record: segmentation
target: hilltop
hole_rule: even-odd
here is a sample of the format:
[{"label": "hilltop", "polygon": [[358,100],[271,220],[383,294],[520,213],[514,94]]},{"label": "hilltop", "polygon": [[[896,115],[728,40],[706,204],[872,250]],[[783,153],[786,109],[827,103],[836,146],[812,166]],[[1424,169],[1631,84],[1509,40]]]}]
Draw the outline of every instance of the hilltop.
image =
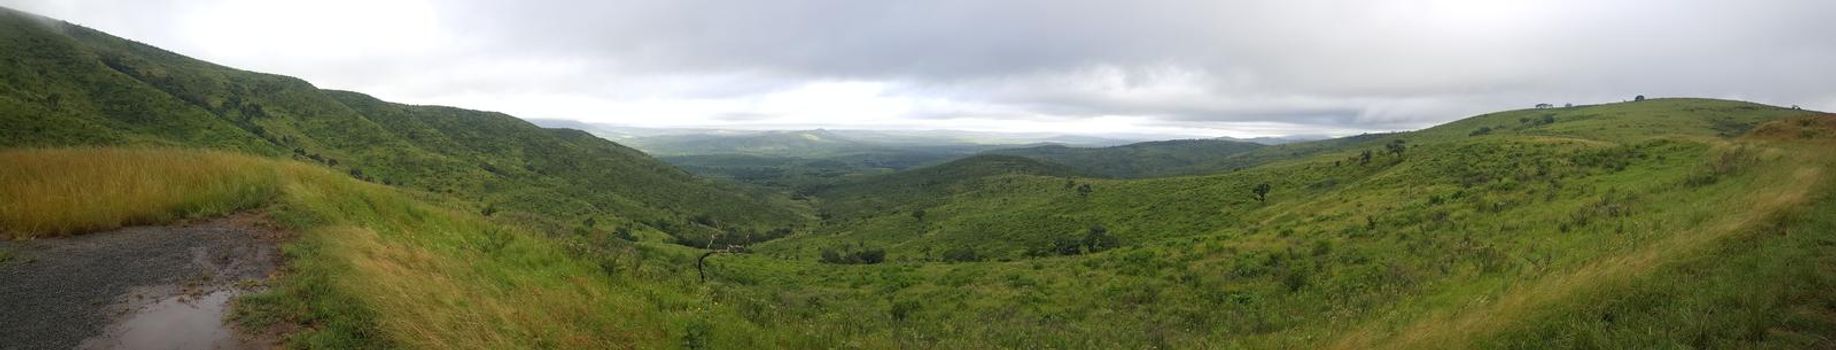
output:
[{"label": "hilltop", "polygon": [[[1836,182],[1836,115],[1736,101],[1676,98],[1483,114],[1422,130],[1263,146],[1222,140],[1177,141],[1103,148],[1047,148],[880,165],[753,154],[680,159],[712,169],[809,169],[830,180],[765,176],[785,186],[763,189],[701,178],[586,131],[542,128],[500,113],[391,103],[354,92],[318,89],[298,79],[221,67],[77,26],[8,10],[0,16],[0,137],[0,235],[57,245],[62,237],[137,225],[165,225],[248,212],[289,233],[282,273],[259,283],[266,291],[239,297],[230,316],[242,330],[274,331],[286,346],[301,348],[1316,348],[1351,349],[1486,348],[1828,348],[1836,345]],[[840,135],[780,133],[776,137],[845,144]],[[0,270],[27,263],[0,249]]]},{"label": "hilltop", "polygon": [[[726,229],[765,230],[798,226],[806,216],[779,196],[702,180],[638,151],[576,130],[545,129],[501,113],[435,106],[414,106],[386,102],[355,92],[322,90],[296,78],[244,71],[208,63],[71,24],[5,9],[0,15],[0,59],[11,63],[0,67],[0,111],[0,147],[42,147],[92,145],[203,147],[315,162],[363,180],[463,198],[470,209],[507,220],[561,230],[588,219],[683,237],[703,237]],[[712,218],[731,227],[710,227],[690,222],[699,217]]]}]

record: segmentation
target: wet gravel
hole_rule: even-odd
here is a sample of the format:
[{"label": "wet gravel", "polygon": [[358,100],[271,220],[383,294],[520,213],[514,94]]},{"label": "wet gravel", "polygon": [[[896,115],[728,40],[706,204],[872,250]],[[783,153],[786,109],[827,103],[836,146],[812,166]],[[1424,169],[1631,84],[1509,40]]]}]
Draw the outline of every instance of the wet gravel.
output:
[{"label": "wet gravel", "polygon": [[250,214],[239,215],[183,225],[135,227],[63,238],[0,242],[0,251],[8,252],[12,258],[0,263],[0,349],[69,349],[83,344],[85,340],[103,335],[111,324],[149,304],[184,295],[199,295],[237,288],[239,281],[265,279],[279,264],[278,231],[263,227],[261,219]]}]

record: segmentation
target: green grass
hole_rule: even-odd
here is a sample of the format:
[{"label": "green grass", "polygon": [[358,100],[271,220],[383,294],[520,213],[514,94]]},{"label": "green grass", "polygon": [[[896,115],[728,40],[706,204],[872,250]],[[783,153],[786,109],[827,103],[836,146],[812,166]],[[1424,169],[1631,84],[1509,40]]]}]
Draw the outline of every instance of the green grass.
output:
[{"label": "green grass", "polygon": [[[86,28],[0,8],[0,59],[15,63],[0,65],[0,125],[0,147],[141,146],[204,148],[288,158],[322,164],[358,179],[438,194],[476,212],[492,212],[507,222],[542,226],[544,230],[571,230],[590,218],[608,227],[632,227],[684,237],[705,237],[729,230],[758,231],[798,227],[809,220],[807,210],[790,202],[788,196],[704,180],[626,147],[575,130],[543,129],[505,114],[435,106],[412,106],[381,101],[358,93],[319,89],[299,79],[238,70],[196,60]],[[712,217],[722,224],[719,228],[689,224],[696,217]]]},{"label": "green grass", "polygon": [[[1823,146],[1760,138],[1725,140],[1706,125],[1667,133],[1649,131],[1566,135],[1534,129],[1480,136],[1450,136],[1437,130],[1381,136],[1226,174],[1124,181],[1073,179],[1094,186],[1087,197],[1065,187],[1065,178],[1013,175],[972,178],[913,199],[876,208],[877,198],[905,196],[906,187],[870,182],[856,187],[889,191],[826,199],[823,208],[849,208],[814,233],[759,245],[760,258],[719,266],[745,298],[773,310],[806,310],[809,302],[783,302],[785,294],[821,301],[822,311],[760,322],[793,324],[800,319],[841,319],[861,330],[807,329],[792,332],[829,333],[833,340],[926,346],[1055,344],[1073,347],[1208,346],[1293,347],[1420,347],[1490,341],[1491,333],[1526,328],[1533,313],[1501,313],[1473,300],[1510,300],[1519,305],[1507,310],[1548,309],[1587,304],[1597,285],[1613,285],[1638,274],[1624,269],[1593,279],[1601,262],[1640,256],[1653,269],[1690,259],[1686,253],[1721,241],[1689,241],[1688,249],[1667,233],[1711,230],[1695,237],[1717,237],[1762,226],[1758,220],[1795,205],[1760,205],[1784,193],[1822,193],[1821,180],[1798,182],[1799,168],[1823,169],[1830,163],[1812,150]],[[1103,224],[1127,243],[1123,249],[1081,256],[1030,255],[1055,239],[1080,235],[1090,224]],[[780,263],[777,259],[815,260],[821,247],[858,246],[887,248],[893,263],[863,266]],[[1678,110],[1742,110],[1746,104],[1697,100],[1663,100],[1589,108],[1596,112],[1660,106]],[[940,263],[937,253],[967,246],[997,261],[974,263]],[[1378,149],[1392,138],[1412,144],[1401,156],[1380,154],[1361,166],[1354,157],[1363,149]],[[1491,328],[1433,327],[1468,315],[1498,315]],[[1276,189],[1268,203],[1255,202],[1249,188],[1266,181]],[[906,316],[860,315],[859,310],[890,310],[899,305]],[[1806,114],[1766,109],[1757,121]],[[1609,126],[1623,121],[1602,119],[1571,121]],[[906,213],[919,208],[927,213],[922,223]],[[1652,339],[1623,338],[1620,344],[1641,344]],[[1538,126],[1570,130],[1559,123]]]},{"label": "green grass", "polygon": [[1100,148],[1085,148],[1061,146],[1048,146],[990,151],[985,153],[1023,156],[1066,165],[1088,175],[1121,178],[1136,178],[1202,174],[1219,170],[1203,166],[1211,162],[1265,147],[1260,144],[1212,139],[1208,140],[1180,140],[1147,142]]},{"label": "green grass", "polygon": [[[0,54],[18,65],[0,66],[0,160],[0,224],[15,238],[74,233],[260,208],[299,237],[284,247],[289,264],[267,292],[239,299],[233,317],[245,327],[293,329],[286,344],[303,348],[1660,348],[1827,348],[1836,335],[1833,254],[1836,117],[1735,101],[1676,99],[1491,113],[1419,131],[1264,147],[1224,156],[1131,164],[1107,157],[1068,158],[1069,166],[1013,156],[980,156],[913,170],[857,178],[810,191],[808,202],[700,179],[624,147],[575,131],[539,129],[498,113],[386,103],[356,93],[319,90],[295,79],[227,69],[85,29],[8,12],[0,22]],[[707,259],[707,283],[696,276],[697,249],[663,242],[724,239],[789,227],[790,236]],[[1100,225],[1120,241],[1115,249],[1066,255],[1053,248]],[[821,249],[886,249],[888,262],[848,266],[818,262]],[[1128,169],[1144,173],[1197,175],[1123,180],[1080,177],[1080,169]],[[980,261],[945,261],[944,254],[973,249]],[[1263,183],[1274,189],[1265,203],[1250,194]],[[69,149],[73,145],[135,146]]]}]

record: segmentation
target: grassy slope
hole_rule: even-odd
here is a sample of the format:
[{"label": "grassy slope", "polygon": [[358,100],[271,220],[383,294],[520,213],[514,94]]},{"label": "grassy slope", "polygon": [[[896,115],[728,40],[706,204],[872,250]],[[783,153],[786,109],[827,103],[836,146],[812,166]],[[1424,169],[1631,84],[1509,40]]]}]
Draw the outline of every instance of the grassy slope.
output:
[{"label": "grassy slope", "polygon": [[161,150],[73,149],[0,153],[0,184],[0,237],[23,239],[104,230],[130,225],[165,222],[185,218],[219,215],[264,204],[274,195],[277,175],[260,168],[261,162],[227,153],[179,152]]},{"label": "grassy slope", "polygon": [[663,229],[684,236],[709,235],[717,230],[688,224],[689,218],[706,215],[728,225],[755,230],[796,226],[806,219],[781,196],[751,192],[699,179],[631,149],[575,131],[543,129],[504,114],[441,107],[392,104],[351,92],[321,90],[294,78],[242,71],[203,62],[85,28],[9,10],[0,10],[0,107],[0,147],[48,147],[78,145],[157,145],[213,148],[315,161],[372,181],[446,194],[471,202],[475,210],[490,207],[509,219],[560,231],[592,216],[601,222]]},{"label": "grassy slope", "polygon": [[[557,140],[479,143],[478,136],[499,132],[538,135],[539,129],[473,131],[462,126],[506,120],[485,113],[371,103],[361,96],[316,90],[296,80],[229,70],[94,33],[9,14],[1,33],[0,116],[8,147],[83,144],[186,145],[286,156],[295,148],[344,161],[332,172],[319,165],[195,151],[83,150],[6,151],[0,158],[15,161],[1,192],[52,204],[60,198],[96,198],[51,216],[27,206],[0,206],[1,223],[14,236],[35,236],[217,213],[266,203],[276,218],[303,236],[286,250],[293,263],[272,293],[243,300],[237,318],[251,327],[283,323],[305,325],[292,344],[317,347],[871,347],[1453,347],[1831,347],[1836,328],[1832,244],[1831,156],[1836,120],[1778,108],[1728,101],[1682,99],[1489,114],[1422,131],[1262,148],[1213,163],[1228,174],[1136,180],[1067,179],[1068,169],[1017,158],[983,157],[829,189],[821,203],[832,218],[816,231],[760,246],[757,253],[710,258],[711,284],[694,283],[690,248],[614,239],[604,232],[546,236],[484,218],[462,203],[473,195],[576,198],[561,208],[638,203],[658,214],[672,210],[637,191],[604,198],[569,192],[557,172],[593,171],[527,159],[529,149],[599,145],[563,157],[625,159],[621,149],[576,133],[550,132]],[[1108,226],[1125,247],[1089,255],[1029,257],[1024,253],[1092,224]],[[894,263],[848,267],[815,263],[814,247],[866,242],[890,248]],[[943,248],[973,247],[1005,262],[917,263]],[[1401,155],[1380,155],[1363,165],[1356,155],[1399,139],[1411,146]],[[353,165],[414,190],[381,186],[344,176]],[[1266,182],[1276,187],[1269,203],[1251,201],[1248,188]],[[222,191],[164,191],[201,184]],[[113,199],[152,206],[98,206]],[[439,151],[397,147],[440,144]]]},{"label": "grassy slope", "polygon": [[1122,178],[1134,178],[1198,174],[1218,170],[1198,167],[1229,156],[1262,148],[1261,144],[1221,140],[1174,140],[1138,143],[1126,145],[1097,148],[1085,148],[1061,146],[1047,146],[989,151],[993,154],[1016,155],[1067,165],[1085,174]]},{"label": "grassy slope", "polygon": [[[1763,137],[1722,138],[1761,123],[1811,113],[1730,101],[1675,99],[1552,110],[1528,110],[1490,114],[1422,131],[1289,147],[1289,151],[1320,147],[1226,175],[1122,181],[1077,180],[1096,185],[1088,198],[1064,189],[1062,177],[996,176],[950,188],[945,198],[839,217],[818,233],[765,244],[759,250],[774,258],[813,259],[816,248],[854,243],[887,247],[894,260],[925,260],[943,249],[966,245],[998,258],[1023,259],[1012,243],[1036,244],[1079,234],[1088,224],[1103,224],[1130,247],[1086,256],[978,263],[832,267],[757,259],[724,266],[763,308],[804,308],[780,300],[786,293],[821,300],[827,310],[883,309],[882,317],[848,316],[853,323],[885,325],[847,338],[934,345],[982,342],[1017,346],[1048,340],[1076,346],[1170,344],[1308,345],[1426,347],[1435,344],[1511,344],[1590,324],[1530,311],[1584,307],[1626,283],[1646,283],[1629,293],[1738,293],[1739,287],[1702,288],[1687,277],[1629,282],[1631,278],[1694,261],[1749,261],[1780,269],[1789,267],[1760,253],[1719,248],[1735,237],[1774,225],[1828,225],[1828,214],[1787,217],[1779,213],[1820,200],[1830,160],[1816,152],[1823,143]],[[1764,330],[1738,340],[1710,326],[1752,329],[1789,320],[1742,306],[1819,309],[1822,298],[1805,299],[1805,288],[1821,287],[1818,270],[1792,267],[1747,277],[1722,271],[1722,278],[1787,288],[1746,301],[1696,300],[1746,317],[1712,317],[1674,333],[1653,333],[1636,328],[1588,334],[1601,344],[1645,344],[1686,335],[1726,344],[1804,344],[1830,334],[1815,314],[1790,318],[1805,334],[1786,339]],[[1402,156],[1378,155],[1370,164],[1358,165],[1355,156],[1398,138],[1412,145]],[[1822,237],[1765,243],[1780,251],[1813,254]],[[1249,188],[1264,181],[1276,186],[1267,205],[1251,200]],[[1471,137],[1475,125],[1522,125]],[[1646,327],[1683,314],[1672,312],[1623,327]],[[845,197],[831,199],[825,206],[862,207]],[[915,208],[928,212],[923,224],[904,213]],[[1555,124],[1520,122],[1554,113]],[[1601,270],[1640,261],[1647,269]],[[903,308],[907,317],[893,321],[890,310]],[[925,338],[926,333],[956,334],[961,337]],[[1825,134],[1784,131],[1792,138]],[[802,317],[844,317],[816,312]]]},{"label": "grassy slope", "polygon": [[[428,195],[359,181],[316,165],[220,152],[166,149],[87,148],[0,151],[9,166],[0,193],[27,194],[28,205],[0,206],[0,223],[26,237],[127,224],[158,224],[186,217],[261,207],[282,225],[301,233],[299,240],[284,247],[290,265],[271,291],[239,300],[235,317],[245,325],[260,328],[282,323],[297,327],[288,344],[316,348],[520,348],[532,346],[576,348],[663,347],[682,344],[683,339],[730,347],[745,346],[756,340],[738,335],[751,331],[732,309],[706,306],[707,291],[693,280],[691,249],[659,243],[631,243],[600,234],[552,237],[492,222],[474,213],[446,208],[418,198]],[[58,204],[59,199],[87,198],[76,205]],[[65,210],[48,213],[35,204],[49,204]],[[31,225],[16,225],[21,217],[32,217]],[[175,191],[202,186],[210,191]],[[128,206],[102,205],[97,203],[140,204]]]}]

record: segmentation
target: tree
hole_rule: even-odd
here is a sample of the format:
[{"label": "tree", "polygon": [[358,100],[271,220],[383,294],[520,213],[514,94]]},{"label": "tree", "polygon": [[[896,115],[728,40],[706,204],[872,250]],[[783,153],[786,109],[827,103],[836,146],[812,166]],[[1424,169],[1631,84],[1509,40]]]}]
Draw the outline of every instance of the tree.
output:
[{"label": "tree", "polygon": [[950,262],[967,262],[980,261],[980,258],[973,248],[967,247],[957,247],[944,252],[943,257],[944,260]]},{"label": "tree", "polygon": [[1082,197],[1087,197],[1093,190],[1091,186],[1087,184],[1082,184],[1077,187],[1078,194]]},{"label": "tree", "polygon": [[1634,101],[1643,101],[1646,99],[1644,95],[1637,95],[1636,97],[1635,95]]},{"label": "tree", "polygon": [[1083,241],[1086,252],[1094,253],[1118,247],[1121,244],[1118,238],[1108,233],[1107,229],[1101,225],[1093,225],[1087,231]]},{"label": "tree", "polygon": [[1551,104],[1545,103],[1540,103],[1533,106],[1537,109],[1545,109],[1553,107]]},{"label": "tree", "polygon": [[1565,103],[1564,106],[1564,108],[1572,108],[1574,105],[1571,103]]},{"label": "tree", "polygon": [[885,250],[878,248],[868,249],[861,252],[858,255],[860,262],[866,264],[877,264],[883,262],[885,257]]},{"label": "tree", "polygon": [[922,209],[915,209],[910,212],[910,215],[916,220],[921,223],[923,222],[925,215],[926,217],[926,212]]},{"label": "tree", "polygon": [[1395,156],[1399,157],[1407,150],[1406,141],[1401,139],[1397,139],[1385,145],[1387,151]]},{"label": "tree", "polygon": [[1374,153],[1370,150],[1364,150],[1359,157],[1359,161],[1360,165],[1366,164],[1370,162]]},{"label": "tree", "polygon": [[1256,199],[1260,202],[1265,202],[1268,194],[1272,190],[1272,186],[1267,183],[1261,183],[1253,188],[1253,193]]},{"label": "tree", "polygon": [[1083,243],[1080,239],[1068,237],[1059,237],[1054,239],[1052,244],[1054,252],[1061,255],[1077,255],[1083,253]]},{"label": "tree", "polygon": [[705,261],[711,256],[718,254],[734,254],[745,253],[746,251],[744,247],[734,245],[718,250],[713,250],[706,252],[698,257],[696,265],[701,282],[706,282],[705,265]]}]

